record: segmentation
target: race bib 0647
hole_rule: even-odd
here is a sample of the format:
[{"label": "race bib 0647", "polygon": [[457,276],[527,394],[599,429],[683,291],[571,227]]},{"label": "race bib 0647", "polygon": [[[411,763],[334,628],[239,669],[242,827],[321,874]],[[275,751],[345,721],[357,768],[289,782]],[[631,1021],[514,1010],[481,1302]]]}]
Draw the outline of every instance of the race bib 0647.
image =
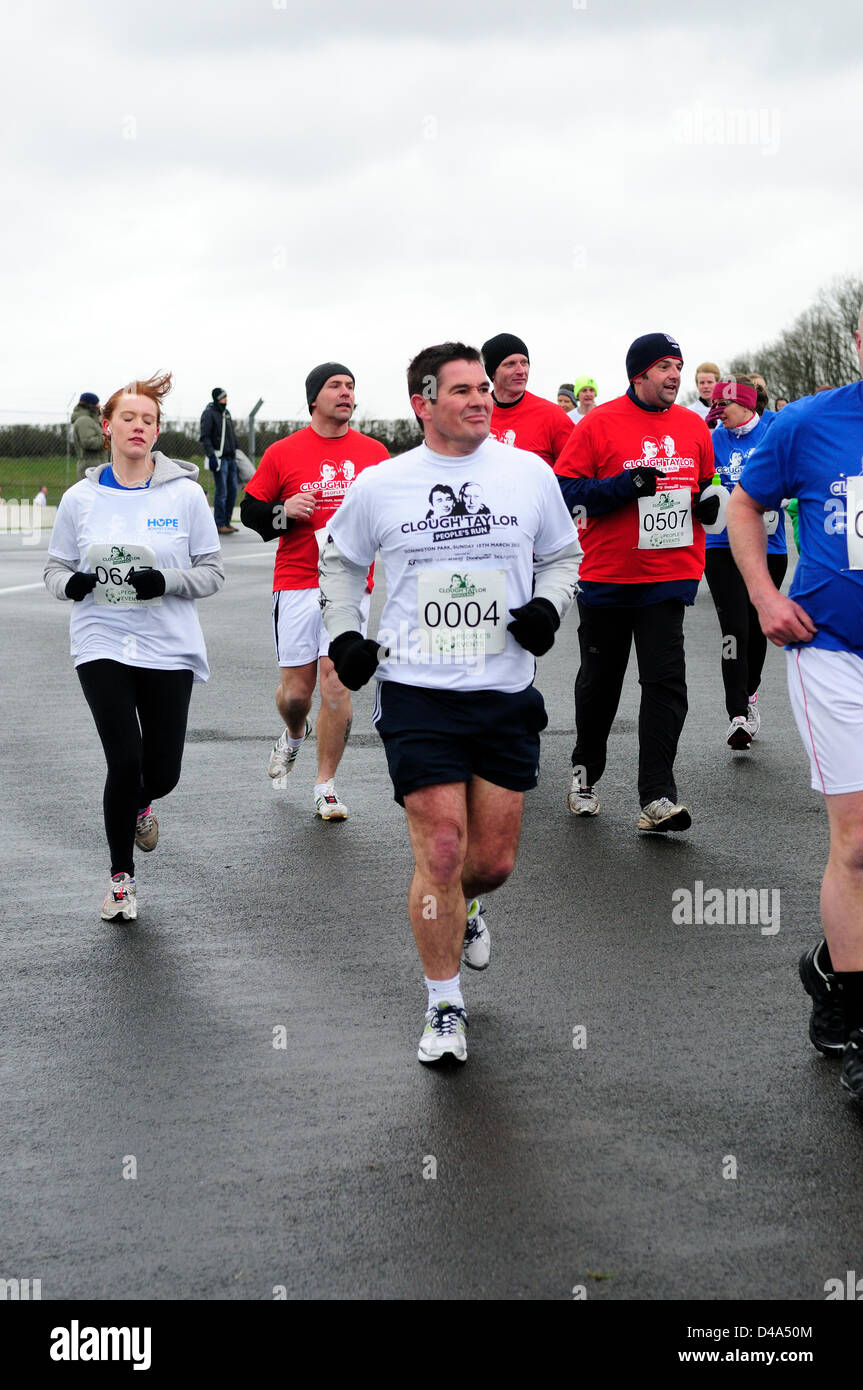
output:
[{"label": "race bib 0647", "polygon": [[133,586],[128,583],[128,575],[133,570],[154,568],[156,559],[155,552],[146,545],[121,543],[112,545],[96,543],[88,548],[87,560],[90,571],[96,575],[97,582],[93,594],[95,604],[114,607],[131,606],[156,606],[161,604],[161,597],[140,601]]}]

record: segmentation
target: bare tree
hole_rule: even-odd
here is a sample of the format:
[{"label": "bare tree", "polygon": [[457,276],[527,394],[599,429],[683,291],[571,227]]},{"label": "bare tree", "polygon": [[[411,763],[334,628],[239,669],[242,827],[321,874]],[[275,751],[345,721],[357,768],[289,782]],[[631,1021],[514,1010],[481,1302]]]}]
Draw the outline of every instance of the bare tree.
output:
[{"label": "bare tree", "polygon": [[771,397],[784,396],[791,400],[811,394],[821,385],[842,386],[857,380],[860,374],[853,338],[863,301],[863,279],[851,276],[839,277],[820,291],[815,303],[798,316],[792,325],[775,339],[755,352],[750,351],[737,356],[729,364],[729,372],[734,375],[757,371],[765,377]]}]

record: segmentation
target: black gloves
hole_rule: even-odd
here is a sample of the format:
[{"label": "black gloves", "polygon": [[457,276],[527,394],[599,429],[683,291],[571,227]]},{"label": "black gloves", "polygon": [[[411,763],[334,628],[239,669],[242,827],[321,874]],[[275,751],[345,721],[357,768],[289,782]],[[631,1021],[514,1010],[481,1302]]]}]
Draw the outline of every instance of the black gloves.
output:
[{"label": "black gloves", "polygon": [[363,638],[361,633],[354,631],[341,634],[330,642],[328,654],[333,663],[339,680],[350,690],[357,691],[371,679],[380,661],[382,650],[384,657],[389,656],[389,648],[381,648],[377,641]]},{"label": "black gloves", "polygon": [[507,625],[507,630],[511,632],[520,645],[535,656],[542,656],[550,650],[554,642],[554,636],[560,625],[560,618],[554,606],[549,600],[540,597],[531,599],[528,603],[511,611],[514,620]]},{"label": "black gloves", "polygon": [[713,524],[717,520],[720,504],[720,498],[718,494],[715,493],[703,500],[699,499],[692,509],[692,515],[703,524]]},{"label": "black gloves", "polygon": [[216,475],[220,470],[220,464],[219,460],[215,454],[208,455],[208,465],[211,471]]},{"label": "black gloves", "polygon": [[629,474],[637,497],[645,497],[654,496],[657,491],[658,483],[664,476],[652,468],[644,467],[639,467],[632,470]]},{"label": "black gloves", "polygon": [[74,601],[82,601],[95,587],[98,579],[94,573],[86,573],[76,572],[71,575],[65,587],[65,595]]},{"label": "black gloves", "polygon": [[135,589],[138,600],[152,599],[161,596],[165,593],[166,585],[164,574],[159,569],[151,568],[152,569],[131,570],[126,581]]}]

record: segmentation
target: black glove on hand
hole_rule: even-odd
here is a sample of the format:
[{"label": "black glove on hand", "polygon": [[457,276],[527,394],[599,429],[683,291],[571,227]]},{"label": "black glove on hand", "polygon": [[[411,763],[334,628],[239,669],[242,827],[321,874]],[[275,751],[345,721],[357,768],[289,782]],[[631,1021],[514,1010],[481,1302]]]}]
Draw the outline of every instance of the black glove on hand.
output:
[{"label": "black glove on hand", "polygon": [[350,690],[357,691],[371,679],[379,663],[381,650],[386,658],[389,654],[389,648],[381,648],[377,641],[363,638],[361,633],[353,631],[340,634],[330,644],[328,654],[333,663],[339,680]]},{"label": "black glove on hand", "polygon": [[135,590],[139,600],[152,599],[164,595],[166,588],[166,584],[164,575],[159,569],[153,569],[130,570],[127,581]]},{"label": "black glove on hand", "polygon": [[560,618],[554,606],[549,600],[540,597],[531,599],[527,604],[510,611],[514,620],[507,625],[507,630],[511,632],[519,644],[533,655],[539,657],[547,653],[553,645],[555,634],[560,625]]},{"label": "black glove on hand", "polygon": [[636,496],[641,497],[654,496],[657,491],[658,483],[663,476],[654,469],[646,467],[639,467],[632,470],[629,474],[634,487]]},{"label": "black glove on hand", "polygon": [[67,583],[65,589],[66,596],[75,601],[81,601],[95,588],[97,581],[96,574],[76,572],[72,574]]},{"label": "black glove on hand", "polygon": [[208,456],[208,465],[211,471],[216,475],[220,470],[220,463],[216,455],[212,455]]},{"label": "black glove on hand", "polygon": [[705,499],[701,499],[693,506],[693,516],[703,524],[712,524],[717,520],[720,504],[720,496],[715,493]]}]

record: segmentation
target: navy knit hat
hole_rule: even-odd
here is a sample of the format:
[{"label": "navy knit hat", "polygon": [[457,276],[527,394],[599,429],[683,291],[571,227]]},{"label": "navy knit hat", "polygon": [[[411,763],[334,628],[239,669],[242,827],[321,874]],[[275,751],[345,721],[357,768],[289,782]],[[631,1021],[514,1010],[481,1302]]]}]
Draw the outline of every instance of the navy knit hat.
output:
[{"label": "navy knit hat", "polygon": [[307,404],[310,412],[319,392],[329,378],[335,375],[347,375],[355,384],[355,377],[352,371],[343,364],[336,362],[326,362],[314,368],[308,375],[305,382]]},{"label": "navy knit hat", "polygon": [[481,348],[485,369],[488,375],[492,380],[501,362],[511,355],[521,354],[530,359],[527,347],[523,340],[513,334],[501,333],[487,340]]},{"label": "navy knit hat", "polygon": [[95,394],[91,392],[83,392],[79,399],[79,403],[88,406],[99,406],[99,397]]},{"label": "navy knit hat", "polygon": [[644,335],[638,338],[631,344],[626,357],[626,367],[627,377],[630,382],[645,373],[651,366],[665,358],[675,358],[683,365],[682,352],[676,340],[668,334],[658,332]]},{"label": "navy knit hat", "polygon": [[228,393],[222,388],[213,388],[211,395],[214,402],[218,401]]}]

